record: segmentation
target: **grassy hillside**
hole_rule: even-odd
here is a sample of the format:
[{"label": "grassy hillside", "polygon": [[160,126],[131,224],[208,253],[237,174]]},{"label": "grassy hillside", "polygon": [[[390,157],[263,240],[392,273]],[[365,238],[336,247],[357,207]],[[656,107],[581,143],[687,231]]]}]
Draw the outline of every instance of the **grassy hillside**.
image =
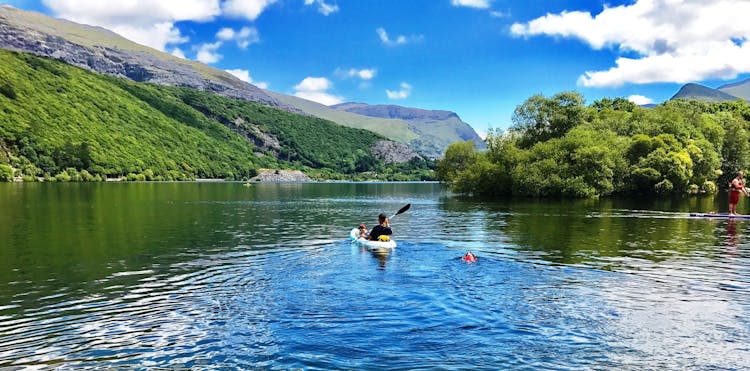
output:
[{"label": "grassy hillside", "polygon": [[186,88],[165,87],[119,79],[97,74],[59,62],[19,53],[0,51],[0,164],[8,162],[28,177],[65,172],[69,168],[99,176],[116,176],[133,173],[156,179],[188,179],[194,177],[245,178],[252,175],[258,167],[275,167],[317,170],[317,174],[335,178],[337,174],[370,171],[383,167],[369,153],[370,146],[383,137],[368,131],[340,126],[325,120],[293,114],[258,104],[214,95]]},{"label": "grassy hillside", "polygon": [[393,119],[376,118],[364,116],[348,112],[336,110],[322,104],[291,96],[266,90],[267,94],[281,102],[296,108],[311,115],[338,123],[346,126],[365,129],[382,135],[387,138],[407,144],[414,140],[419,138],[419,135],[409,128],[409,124],[403,120]]}]

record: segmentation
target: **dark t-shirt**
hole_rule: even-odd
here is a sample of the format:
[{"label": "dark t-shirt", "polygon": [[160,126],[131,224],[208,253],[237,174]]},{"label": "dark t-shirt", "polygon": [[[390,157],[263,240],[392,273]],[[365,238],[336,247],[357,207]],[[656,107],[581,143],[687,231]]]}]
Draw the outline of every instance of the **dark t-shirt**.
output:
[{"label": "dark t-shirt", "polygon": [[384,227],[381,225],[377,225],[370,230],[369,239],[372,240],[377,240],[380,235],[392,235],[392,231],[390,227]]}]

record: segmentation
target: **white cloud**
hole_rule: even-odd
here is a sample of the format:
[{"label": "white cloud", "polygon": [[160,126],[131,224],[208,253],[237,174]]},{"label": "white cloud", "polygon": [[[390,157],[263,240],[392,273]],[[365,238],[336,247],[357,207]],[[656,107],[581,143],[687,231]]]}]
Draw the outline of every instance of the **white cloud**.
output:
[{"label": "white cloud", "polygon": [[358,78],[362,80],[370,80],[374,78],[377,73],[377,70],[373,68],[367,69],[360,69],[352,68],[347,70],[341,69],[337,69],[334,74],[341,78]]},{"label": "white cloud", "polygon": [[451,4],[454,6],[460,6],[476,8],[481,9],[486,9],[490,7],[490,0],[451,0]]},{"label": "white cloud", "polygon": [[219,30],[216,35],[216,38],[220,40],[227,41],[231,40],[235,37],[235,33],[233,29],[231,28],[226,27]]},{"label": "white cloud", "polygon": [[377,33],[382,43],[388,46],[392,46],[403,45],[409,42],[414,42],[423,40],[423,35],[413,35],[408,37],[403,35],[399,35],[392,39],[388,34],[385,29],[381,27],[381,28],[376,29],[376,33]]},{"label": "white cloud", "polygon": [[257,43],[260,41],[259,33],[256,28],[252,27],[242,27],[239,31],[235,31],[231,28],[226,27],[219,30],[216,35],[216,38],[223,41],[229,41],[234,40],[241,49],[247,48],[250,44]]},{"label": "white cloud", "polygon": [[43,0],[44,5],[56,16],[85,24],[104,27],[136,42],[165,52],[167,44],[177,44],[187,42],[187,37],[182,36],[179,29],[173,23],[187,20],[200,22],[209,21],[220,15],[219,0],[165,0],[157,1],[145,0],[111,1],[53,0]]},{"label": "white cloud", "polygon": [[249,20],[254,20],[269,6],[276,2],[276,0],[226,0],[222,5],[222,9],[226,15],[245,18]]},{"label": "white cloud", "polygon": [[249,70],[237,69],[229,69],[225,71],[233,75],[239,79],[245,82],[250,83],[262,89],[268,89],[268,84],[264,82],[254,82],[250,75]]},{"label": "white cloud", "polygon": [[401,90],[394,91],[390,90],[386,90],[386,93],[389,99],[405,99],[409,97],[412,91],[413,87],[409,84],[405,82],[403,82],[399,85]]},{"label": "white cloud", "polygon": [[295,91],[294,96],[320,103],[328,106],[341,103],[345,100],[343,97],[333,95],[326,92],[334,86],[327,78],[321,77],[307,77],[297,85],[294,87]]},{"label": "white cloud", "polygon": [[504,18],[509,17],[510,13],[511,12],[494,11],[490,11],[490,16],[494,18]]},{"label": "white cloud", "polygon": [[377,71],[374,69],[362,69],[360,70],[352,69],[349,71],[349,75],[358,77],[363,80],[371,80],[376,75]]},{"label": "white cloud", "polygon": [[644,105],[653,103],[655,102],[651,99],[642,95],[630,95],[627,99],[637,105]]},{"label": "white cloud", "polygon": [[221,40],[213,43],[206,43],[202,44],[196,48],[197,50],[196,60],[197,60],[205,64],[212,64],[218,62],[223,56],[216,51],[222,44]]},{"label": "white cloud", "polygon": [[512,24],[511,31],[516,36],[531,36],[542,35],[578,39],[595,49],[610,48],[615,51],[629,56],[619,56],[611,68],[600,71],[587,71],[579,77],[578,84],[589,87],[614,87],[629,83],[646,83],[665,82],[682,83],[716,78],[723,79],[736,78],[738,74],[750,72],[750,25],[745,18],[750,12],[750,2],[746,0],[722,0],[714,1],[692,0],[639,0],[632,4],[604,8],[601,13],[594,15],[588,12],[578,11],[549,14],[526,23]]},{"label": "white cloud", "polygon": [[172,55],[179,58],[186,59],[187,59],[183,51],[179,48],[176,47],[172,50],[171,55]]},{"label": "white cloud", "polygon": [[319,5],[318,6],[318,12],[326,16],[327,16],[340,10],[337,4],[329,4],[322,0],[304,0],[304,4],[307,6],[315,4]]}]

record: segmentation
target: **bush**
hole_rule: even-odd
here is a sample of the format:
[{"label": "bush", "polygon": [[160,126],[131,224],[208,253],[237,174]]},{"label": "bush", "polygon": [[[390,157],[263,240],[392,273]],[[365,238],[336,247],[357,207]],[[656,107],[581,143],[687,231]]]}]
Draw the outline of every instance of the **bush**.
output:
[{"label": "bush", "polygon": [[667,194],[671,193],[674,189],[672,182],[666,179],[665,179],[655,185],[654,188],[656,193],[659,194]]},{"label": "bush", "polygon": [[56,175],[55,175],[54,179],[59,182],[70,182],[71,180],[71,178],[69,174],[65,171],[64,171],[60,173],[59,173]]},{"label": "bush", "polygon": [[701,186],[701,192],[706,193],[708,193],[712,194],[717,192],[718,191],[718,187],[717,187],[715,182],[711,181],[705,181]]},{"label": "bush", "polygon": [[9,182],[13,181],[13,170],[10,166],[6,165],[0,165],[0,182]]},{"label": "bush", "polygon": [[1,85],[0,86],[0,93],[10,99],[16,99],[17,96],[14,88],[7,82]]}]

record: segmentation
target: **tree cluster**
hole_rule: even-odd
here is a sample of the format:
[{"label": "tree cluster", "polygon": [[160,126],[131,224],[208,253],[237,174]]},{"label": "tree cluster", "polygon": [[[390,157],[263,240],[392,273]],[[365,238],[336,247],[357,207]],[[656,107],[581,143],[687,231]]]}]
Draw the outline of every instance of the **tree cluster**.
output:
[{"label": "tree cluster", "polygon": [[728,183],[736,171],[750,168],[750,106],[744,101],[713,103],[680,100],[668,101],[653,108],[642,108],[622,98],[604,98],[586,107],[582,95],[574,92],[563,92],[550,97],[535,95],[516,108],[511,128],[507,131],[490,133],[487,139],[488,151],[478,152],[470,142],[456,143],[450,146],[437,165],[436,176],[454,191],[461,194],[483,196],[572,197],[597,197],[618,194],[642,195],[700,193],[713,193]]}]

